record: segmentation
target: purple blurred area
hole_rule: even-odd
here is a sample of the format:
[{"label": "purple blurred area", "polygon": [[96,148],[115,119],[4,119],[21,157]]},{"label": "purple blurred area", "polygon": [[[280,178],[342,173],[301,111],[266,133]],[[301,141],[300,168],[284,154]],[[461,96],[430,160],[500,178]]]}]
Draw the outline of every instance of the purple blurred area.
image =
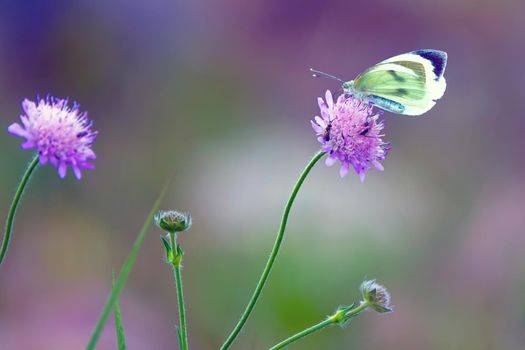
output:
[{"label": "purple blurred area", "polygon": [[[194,349],[217,349],[244,309],[272,245],[284,203],[299,172],[319,147],[308,122],[318,111],[316,98],[339,88],[337,81],[310,78],[310,66],[349,79],[368,67],[390,56],[424,47],[448,51],[447,93],[424,118],[404,117],[386,113],[385,139],[393,144],[383,172],[371,172],[362,185],[354,173],[340,180],[337,169],[317,165],[296,200],[283,249],[260,302],[233,349],[264,349],[331,314],[337,306],[358,301],[358,287],[363,278],[376,278],[391,291],[396,312],[387,315],[365,314],[343,330],[335,327],[307,338],[293,347],[297,349],[520,350],[525,342],[525,209],[524,113],[520,103],[525,100],[524,36],[525,4],[524,0],[362,1],[147,1],[0,1],[0,129],[6,130],[0,140],[0,214],[5,217],[18,179],[32,154],[19,148],[20,140],[7,135],[7,127],[19,118],[22,98],[48,94],[76,99],[88,113],[100,135],[94,145],[97,167],[78,182],[70,175],[62,182],[50,166],[39,169],[18,212],[11,248],[0,270],[0,349],[84,349],[111,287],[111,269],[119,270],[153,202],[168,177],[175,178],[163,207],[191,211],[195,226],[180,236],[185,253],[183,270],[187,300],[190,346]],[[171,271],[163,261],[160,232],[152,227],[120,300],[129,349],[177,349],[177,306]],[[116,349],[113,321],[109,322],[97,349]]]}]

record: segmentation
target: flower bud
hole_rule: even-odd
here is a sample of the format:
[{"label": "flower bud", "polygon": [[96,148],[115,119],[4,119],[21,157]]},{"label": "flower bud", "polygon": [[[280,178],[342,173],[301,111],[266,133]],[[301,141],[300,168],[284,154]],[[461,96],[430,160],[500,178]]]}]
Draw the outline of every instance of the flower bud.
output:
[{"label": "flower bud", "polygon": [[387,289],[378,283],[374,280],[369,280],[362,283],[360,288],[362,293],[363,298],[365,303],[376,311],[380,313],[384,313],[393,311],[390,305],[390,295]]},{"label": "flower bud", "polygon": [[184,213],[176,211],[171,210],[169,211],[161,211],[157,212],[154,218],[156,225],[160,228],[168,233],[175,233],[184,231],[190,229],[192,222],[190,213]]}]

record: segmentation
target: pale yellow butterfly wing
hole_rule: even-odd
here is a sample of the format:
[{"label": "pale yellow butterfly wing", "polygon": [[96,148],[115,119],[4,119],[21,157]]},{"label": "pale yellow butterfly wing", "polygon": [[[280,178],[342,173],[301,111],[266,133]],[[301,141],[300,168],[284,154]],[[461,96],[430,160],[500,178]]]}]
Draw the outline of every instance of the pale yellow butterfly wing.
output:
[{"label": "pale yellow butterfly wing", "polygon": [[353,89],[360,95],[364,96],[379,107],[394,113],[409,115],[420,115],[428,111],[435,105],[435,101],[443,96],[446,86],[446,82],[443,73],[446,66],[447,55],[444,51],[430,50],[419,50],[389,58],[370,68],[358,76],[354,81]]}]

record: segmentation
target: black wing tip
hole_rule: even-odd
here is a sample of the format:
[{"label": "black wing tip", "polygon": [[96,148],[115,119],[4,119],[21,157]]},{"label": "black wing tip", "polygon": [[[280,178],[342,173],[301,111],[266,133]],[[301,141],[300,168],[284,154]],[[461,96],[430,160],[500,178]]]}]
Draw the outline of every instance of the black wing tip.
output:
[{"label": "black wing tip", "polygon": [[419,56],[431,61],[434,68],[433,70],[437,80],[441,78],[444,72],[447,62],[448,54],[444,51],[432,49],[419,49],[421,50],[412,51],[411,53]]},{"label": "black wing tip", "polygon": [[445,51],[433,49],[421,49],[413,51],[411,53],[419,55],[424,57],[425,56],[431,56],[438,57],[441,59],[446,61],[447,57],[447,53]]}]

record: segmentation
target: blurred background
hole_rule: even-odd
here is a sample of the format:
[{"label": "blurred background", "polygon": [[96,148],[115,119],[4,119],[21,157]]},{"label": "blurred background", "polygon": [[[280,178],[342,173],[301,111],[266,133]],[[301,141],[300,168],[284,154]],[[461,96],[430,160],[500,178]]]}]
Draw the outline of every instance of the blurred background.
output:
[{"label": "blurred background", "polygon": [[[294,349],[522,349],[525,341],[525,213],[524,112],[520,104],[525,98],[524,38],[525,4],[522,0],[360,1],[253,0],[197,1],[26,1],[4,0],[0,3],[0,130],[0,210],[3,221],[18,180],[32,153],[20,149],[21,139],[9,136],[6,128],[20,116],[22,98],[50,94],[79,101],[100,133],[95,145],[97,167],[78,182],[70,174],[62,181],[51,166],[40,168],[25,197],[16,220],[12,244],[5,264],[0,267],[0,349],[83,349],[109,293],[112,269],[119,269],[160,189],[172,173],[175,180],[162,207],[191,211],[195,226],[180,237],[185,252],[184,275],[191,348],[217,349],[240,316],[259,277],[275,237],[283,206],[300,171],[319,148],[308,121],[318,113],[316,98],[339,87],[336,81],[310,78],[309,66],[349,79],[371,65],[396,54],[424,47],[448,51],[447,93],[424,118],[410,118],[386,114],[386,140],[393,144],[383,172],[371,171],[363,184],[353,172],[341,180],[337,169],[318,164],[300,192],[292,212],[285,243],[258,306],[232,349],[263,349],[321,320],[338,306],[359,300],[358,286],[364,278],[376,278],[391,290],[395,312],[384,316],[368,312],[343,331],[336,326],[295,344]],[[177,305],[171,270],[164,262],[159,229],[151,228],[120,301],[129,349],[176,349]],[[116,349],[113,321],[109,321],[98,349]]]}]

